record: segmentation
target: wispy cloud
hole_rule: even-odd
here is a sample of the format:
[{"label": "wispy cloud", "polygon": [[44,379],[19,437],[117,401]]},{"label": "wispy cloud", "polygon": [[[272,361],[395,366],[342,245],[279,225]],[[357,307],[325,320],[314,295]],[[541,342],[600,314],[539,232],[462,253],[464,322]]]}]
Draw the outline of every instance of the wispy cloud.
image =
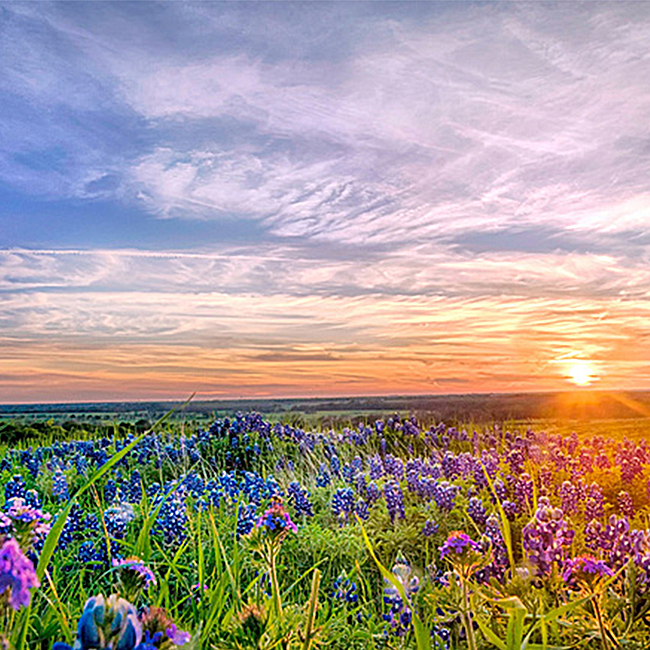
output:
[{"label": "wispy cloud", "polygon": [[[650,191],[649,5],[623,2],[614,4],[326,3],[124,3],[2,4],[0,40],[0,201],[7,189],[7,213],[42,228],[41,210],[55,205],[69,243],[104,211],[133,215],[133,242],[116,248],[101,239],[62,250],[41,236],[38,250],[24,234],[0,243],[0,286],[4,387],[17,397],[28,395],[30,381],[75,386],[85,395],[98,395],[118,380],[127,389],[157,395],[205,376],[205,391],[298,393],[307,383],[316,392],[376,392],[556,387],[561,355],[588,355],[623,386],[647,379],[648,338],[644,329],[650,303]],[[153,223],[166,223],[165,236],[152,237]],[[190,238],[186,224],[201,223]]]},{"label": "wispy cloud", "polygon": [[[650,344],[646,325],[650,310],[646,294],[630,285],[634,274],[610,268],[617,260],[587,256],[559,255],[473,260],[441,256],[431,273],[423,278],[423,259],[395,256],[376,268],[366,267],[356,280],[350,278],[360,268],[351,262],[325,263],[318,276],[312,265],[278,249],[263,261],[251,251],[229,251],[222,254],[162,254],[138,251],[84,252],[5,252],[0,283],[0,310],[2,326],[0,374],[23,373],[58,390],[50,375],[58,373],[61,382],[71,381],[77,396],[92,396],[119,380],[122,398],[135,386],[151,395],[176,394],[191,385],[209,394],[305,394],[305,386],[315,393],[393,392],[542,389],[556,387],[564,372],[556,360],[568,355],[596,360],[604,372],[603,386],[634,386],[645,377]],[[641,268],[636,279],[642,290],[648,282]],[[8,394],[20,399],[23,389],[15,386]]]}]

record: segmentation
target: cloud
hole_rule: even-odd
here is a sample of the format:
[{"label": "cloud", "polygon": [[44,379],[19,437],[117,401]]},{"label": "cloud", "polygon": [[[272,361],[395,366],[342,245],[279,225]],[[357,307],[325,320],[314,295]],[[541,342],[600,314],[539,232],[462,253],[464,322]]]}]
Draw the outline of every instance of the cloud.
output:
[{"label": "cloud", "polygon": [[[337,3],[113,4],[3,5],[0,53],[5,73],[0,80],[0,181],[22,197],[43,197],[69,218],[57,221],[70,231],[71,250],[59,250],[54,242],[29,251],[30,238],[0,252],[0,318],[5,364],[17,363],[25,377],[72,384],[94,395],[117,381],[141,394],[162,395],[176,381],[184,390],[205,376],[207,392],[299,392],[306,384],[319,391],[418,391],[445,386],[509,389],[558,385],[557,357],[582,354],[597,360],[604,372],[632,385],[648,353],[649,239],[648,151],[650,9],[643,3],[610,4],[360,3],[343,7]],[[119,215],[134,215],[132,246],[114,248],[100,240],[74,244],[74,233],[97,218],[99,201]],[[190,220],[197,224],[194,253],[178,251]],[[153,222],[166,225],[167,240],[150,244]],[[43,223],[31,213],[10,209],[35,227]],[[242,243],[242,233],[253,233],[256,240]]]},{"label": "cloud", "polygon": [[329,250],[296,244],[277,243],[264,245],[226,246],[194,253],[127,250],[82,251],[9,249],[0,252],[0,292],[5,294],[62,291],[73,293],[88,291],[95,293],[142,291],[182,294],[220,292],[235,296],[241,294],[267,296],[280,294],[301,297],[317,296],[350,298],[372,296],[387,300],[416,296],[462,298],[511,296],[524,299],[543,297],[572,297],[612,299],[644,297],[650,286],[647,255],[630,258],[623,253],[617,255],[554,251],[544,253],[511,251],[470,253],[463,249],[422,244],[395,250],[377,250],[360,257],[355,249],[339,250],[335,256]]},{"label": "cloud", "polygon": [[266,8],[252,14],[247,6],[151,6],[151,16],[122,7],[56,8],[34,13],[27,4],[4,9],[8,26],[0,43],[7,64],[4,91],[8,98],[5,154],[0,159],[0,175],[13,184],[52,195],[113,198],[138,203],[163,218],[259,219],[273,236],[353,243],[359,240],[396,245],[418,239],[540,223],[581,233],[639,231],[647,219],[647,164],[648,60],[642,47],[650,33],[648,9],[637,3],[548,7],[525,5],[450,5],[425,11],[404,5],[399,12],[376,4],[341,14],[338,8]]},{"label": "cloud", "polygon": [[418,26],[408,21],[374,19],[373,26],[385,39],[366,40],[343,61],[269,60],[244,53],[208,56],[198,61],[162,64],[153,73],[124,65],[116,74],[122,83],[125,101],[160,128],[186,129],[196,122],[230,120],[233,129],[250,132],[243,142],[224,150],[218,141],[207,146],[161,147],[141,158],[129,173],[151,210],[163,215],[221,218],[225,213],[263,220],[275,235],[352,243],[359,240],[396,243],[463,232],[541,223],[582,233],[638,231],[647,219],[647,157],[629,153],[647,147],[645,124],[649,98],[645,82],[650,64],[638,48],[650,31],[647,12],[639,7],[636,26],[629,27],[630,5],[617,10],[594,5],[580,11],[569,6],[549,16],[540,9],[464,8]]}]

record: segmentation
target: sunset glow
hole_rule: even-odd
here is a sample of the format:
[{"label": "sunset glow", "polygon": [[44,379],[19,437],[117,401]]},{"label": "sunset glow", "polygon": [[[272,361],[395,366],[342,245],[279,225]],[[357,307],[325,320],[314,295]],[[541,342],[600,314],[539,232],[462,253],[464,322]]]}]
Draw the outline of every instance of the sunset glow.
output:
[{"label": "sunset glow", "polygon": [[596,378],[593,366],[589,361],[581,360],[575,360],[570,363],[569,372],[570,380],[578,386],[586,386],[592,383]]},{"label": "sunset glow", "polygon": [[0,402],[22,402],[180,398],[196,390],[201,397],[285,396],[545,391],[577,386],[608,390],[650,387],[650,207],[648,146],[650,7],[649,3],[202,3],[8,3],[2,4],[0,108]]}]

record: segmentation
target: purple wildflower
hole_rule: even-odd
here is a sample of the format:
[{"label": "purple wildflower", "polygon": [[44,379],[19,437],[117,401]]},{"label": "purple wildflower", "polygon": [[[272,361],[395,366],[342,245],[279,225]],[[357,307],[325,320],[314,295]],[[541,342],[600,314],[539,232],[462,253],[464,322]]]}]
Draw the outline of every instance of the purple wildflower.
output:
[{"label": "purple wildflower", "polygon": [[11,591],[8,597],[11,606],[15,611],[30,604],[30,589],[40,586],[33,564],[23,553],[15,539],[6,539],[0,549],[0,593]]},{"label": "purple wildflower", "polygon": [[622,514],[627,517],[631,519],[634,515],[634,505],[632,499],[630,495],[627,491],[620,491],[617,496],[617,500],[618,506]]},{"label": "purple wildflower", "polygon": [[147,588],[151,585],[155,585],[157,584],[155,576],[150,568],[149,568],[137,557],[134,556],[126,559],[117,559],[113,558],[112,563],[113,567],[119,567],[135,573],[142,582],[143,586]]},{"label": "purple wildflower", "polygon": [[295,524],[291,519],[289,514],[284,507],[280,497],[275,496],[271,498],[271,504],[257,521],[256,526],[259,529],[270,534],[281,534],[288,530],[296,533],[297,529]]},{"label": "purple wildflower", "polygon": [[533,518],[523,529],[523,544],[530,562],[537,566],[538,572],[542,575],[549,575],[554,563],[561,563],[564,557],[564,547],[570,546],[573,540],[574,532],[563,518],[562,509],[551,507],[547,497],[540,497],[539,506]]},{"label": "purple wildflower", "polygon": [[183,645],[189,642],[191,637],[189,633],[185,631],[179,630],[175,624],[171,624],[165,631],[167,636],[172,643],[176,645]]},{"label": "purple wildflower", "polygon": [[612,576],[613,572],[603,560],[599,560],[589,554],[584,554],[571,559],[567,560],[563,574],[563,578],[570,586],[581,585],[586,585],[590,587],[599,580],[603,578]]},{"label": "purple wildflower", "polygon": [[471,539],[467,534],[461,531],[455,531],[450,534],[445,542],[439,549],[442,559],[447,557],[451,560],[465,557],[469,552],[473,551],[480,552],[481,548],[480,544]]}]

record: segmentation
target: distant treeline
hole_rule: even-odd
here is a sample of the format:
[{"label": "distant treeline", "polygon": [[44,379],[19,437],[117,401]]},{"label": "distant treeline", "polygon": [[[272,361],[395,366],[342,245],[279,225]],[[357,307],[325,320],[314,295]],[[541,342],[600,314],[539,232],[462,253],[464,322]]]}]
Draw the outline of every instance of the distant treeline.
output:
[{"label": "distant treeline", "polygon": [[144,432],[149,428],[150,424],[148,420],[143,419],[133,422],[123,422],[107,424],[90,423],[86,424],[74,420],[60,421],[50,420],[11,420],[0,422],[0,444],[11,446],[16,446],[23,442],[42,444],[49,444],[50,442],[91,437],[111,436],[115,434],[119,436],[125,436],[130,433],[139,434]]},{"label": "distant treeline", "polygon": [[[299,425],[303,422],[313,423],[316,418],[320,424],[337,424],[360,420],[371,420],[394,412],[415,414],[423,421],[444,422],[448,424],[472,422],[477,424],[515,420],[558,419],[594,420],[650,417],[650,391],[613,392],[595,391],[576,391],[559,393],[528,393],[404,396],[376,396],[343,398],[208,400],[192,401],[171,418],[206,417],[231,415],[237,412],[255,411],[264,414],[274,414],[287,421]],[[31,420],[51,416],[65,429],[77,424],[75,418],[102,420],[124,420],[144,426],[174,407],[173,402],[110,402],[100,403],[0,405],[0,419],[27,418]],[[67,425],[64,421],[67,415],[70,421]]]}]

